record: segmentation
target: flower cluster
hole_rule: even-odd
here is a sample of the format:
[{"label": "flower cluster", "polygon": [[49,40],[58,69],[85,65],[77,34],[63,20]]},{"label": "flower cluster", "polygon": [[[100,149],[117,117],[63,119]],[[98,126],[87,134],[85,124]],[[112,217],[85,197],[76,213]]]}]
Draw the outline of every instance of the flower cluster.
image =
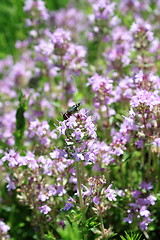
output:
[{"label": "flower cluster", "polygon": [[130,209],[126,212],[128,212],[128,217],[123,220],[131,224],[134,220],[134,219],[138,221],[139,222],[139,226],[141,230],[147,230],[148,228],[149,223],[153,221],[153,220],[154,219],[150,218],[151,214],[148,208],[152,205],[152,207],[155,203],[156,199],[157,198],[152,195],[149,192],[153,187],[151,183],[142,182],[140,185],[140,190],[137,190],[132,192],[132,196],[135,202],[128,204],[130,205]]},{"label": "flower cluster", "polygon": [[51,14],[51,22],[55,23],[56,27],[60,28],[64,28],[70,30],[71,34],[72,32],[72,37],[77,39],[78,41],[78,37],[81,32],[85,30],[85,17],[83,13],[79,10],[75,8],[72,6],[68,6],[68,7],[64,9],[60,9],[59,11],[55,11],[52,13]]},{"label": "flower cluster", "polygon": [[8,234],[9,229],[10,231],[10,227],[1,220],[0,221],[0,236],[2,240],[9,239],[10,239],[10,236]]},{"label": "flower cluster", "polygon": [[[60,1],[47,5],[57,8],[52,10],[46,9],[44,0],[26,0],[24,4],[24,10],[27,16],[23,40],[17,40],[13,54],[0,61],[0,180],[4,190],[0,197],[2,208],[2,218],[7,219],[9,226],[15,225],[7,217],[7,203],[16,208],[10,210],[14,214],[19,206],[18,201],[31,209],[29,213],[24,211],[25,219],[31,219],[31,228],[37,229],[34,233],[34,238],[39,239],[49,237],[53,234],[53,238],[58,239],[71,228],[66,223],[66,219],[70,220],[71,227],[79,232],[83,239],[108,239],[112,233],[111,229],[114,222],[114,233],[118,234],[123,231],[122,220],[134,225],[134,230],[140,229],[153,240],[159,229],[158,220],[159,166],[160,138],[159,134],[160,116],[160,79],[159,74],[160,46],[158,21],[160,14],[160,1],[123,0],[88,0],[83,4],[79,1],[73,1],[64,8],[64,1]],[[7,239],[9,228],[1,219],[0,224],[0,238]],[[129,201],[128,217],[124,218],[124,210]],[[132,191],[140,182],[139,190]],[[31,239],[27,231],[25,239]],[[148,226],[152,222],[153,232]],[[11,228],[10,235],[14,232]]]},{"label": "flower cluster", "polygon": [[28,27],[33,26],[39,25],[42,21],[46,21],[50,18],[49,17],[46,7],[45,8],[45,3],[41,0],[26,0],[25,2],[24,11],[26,11],[26,13],[30,15],[30,18],[26,19],[26,24]]},{"label": "flower cluster", "polygon": [[113,92],[112,94],[113,85],[113,81],[109,79],[104,77],[97,74],[95,74],[95,75],[88,79],[88,84],[87,82],[88,87],[90,84],[92,88],[92,90],[95,94],[94,102],[94,106],[97,108],[101,107],[103,108],[107,105],[111,104],[112,102],[112,98]]},{"label": "flower cluster", "polygon": [[116,194],[115,190],[112,189],[112,184],[110,184],[107,188],[105,187],[106,183],[106,180],[104,176],[100,177],[96,176],[97,177],[91,177],[87,180],[88,182],[89,187],[88,188],[84,186],[85,192],[84,190],[83,194],[86,198],[86,201],[94,203],[94,210],[97,214],[98,216],[102,214],[105,214],[110,205],[110,203],[108,202],[116,201]]},{"label": "flower cluster", "polygon": [[93,117],[91,116],[87,116],[87,111],[86,109],[82,109],[77,113],[76,113],[68,118],[68,119],[61,122],[60,123],[59,127],[56,129],[58,130],[60,134],[61,134],[66,136],[65,142],[66,140],[66,147],[68,152],[73,153],[70,155],[76,159],[76,161],[82,160],[84,160],[87,162],[93,162],[94,160],[93,155],[90,151],[90,147],[94,142],[93,140],[97,138],[96,132],[96,128],[93,122]]},{"label": "flower cluster", "polygon": [[46,122],[48,121],[44,121],[40,123],[38,119],[30,123],[29,130],[28,128],[29,133],[29,137],[32,138],[36,137],[38,141],[41,145],[46,146],[44,147],[50,146],[51,142],[51,138],[56,139],[56,137],[57,137],[55,132],[54,131],[50,131],[50,127],[48,123]]},{"label": "flower cluster", "polygon": [[[6,176],[7,187],[8,191],[15,190],[17,191],[17,196],[20,202],[28,205],[32,208],[37,208],[35,209],[46,214],[51,211],[51,207],[54,204],[52,198],[54,196],[62,196],[66,192],[63,187],[61,179],[57,180],[57,185],[47,183],[47,178],[53,175],[57,170],[55,167],[55,161],[48,157],[41,156],[37,157],[31,152],[27,152],[25,156],[20,155],[19,153],[11,149],[8,154],[7,151],[4,156],[1,160],[1,166],[5,162],[10,169],[11,167],[13,172],[12,176]],[[62,167],[59,166],[60,171],[62,171]],[[36,199],[33,203],[33,196]]]}]

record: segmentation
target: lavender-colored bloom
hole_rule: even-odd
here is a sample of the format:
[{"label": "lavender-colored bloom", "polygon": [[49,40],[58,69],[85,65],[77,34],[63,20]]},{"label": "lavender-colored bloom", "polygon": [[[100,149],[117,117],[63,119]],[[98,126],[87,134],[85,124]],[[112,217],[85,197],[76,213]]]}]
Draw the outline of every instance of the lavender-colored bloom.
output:
[{"label": "lavender-colored bloom", "polygon": [[[152,189],[152,185],[153,184],[149,183],[142,182],[140,185],[141,190],[137,190],[131,193],[134,198],[134,200],[135,202],[128,204],[130,205],[130,209],[128,211],[129,214],[130,212],[133,220],[133,216],[137,217],[138,223],[139,221],[139,226],[141,230],[147,230],[150,222],[154,220],[148,217],[152,214],[151,213],[148,208],[150,205],[154,205],[156,200],[156,197],[153,196],[148,193],[148,191]],[[132,223],[132,221],[129,222],[129,218],[130,216],[128,214],[128,218],[123,219],[129,223]],[[146,191],[146,193],[144,196],[144,191]]]},{"label": "lavender-colored bloom", "polygon": [[158,138],[154,139],[154,141],[150,144],[154,144],[152,145],[155,146],[160,147],[160,138]]},{"label": "lavender-colored bloom", "polygon": [[15,142],[14,139],[13,133],[15,126],[16,119],[15,118],[15,111],[14,109],[7,112],[3,112],[3,114],[4,115],[0,116],[0,139],[5,142],[10,146],[13,146]]},{"label": "lavender-colored bloom", "polygon": [[91,196],[92,192],[92,189],[87,187],[82,184],[82,187],[85,189],[82,191],[82,195],[83,197],[87,196],[87,197]]},{"label": "lavender-colored bloom", "polygon": [[111,183],[105,191],[106,197],[107,197],[109,201],[116,201],[116,190],[115,192],[112,188],[111,190],[112,185]]},{"label": "lavender-colored bloom", "polygon": [[74,129],[77,125],[76,118],[75,116],[70,116],[68,120],[66,122],[66,126],[70,128],[70,129]]},{"label": "lavender-colored bloom", "polygon": [[135,144],[139,150],[141,148],[144,146],[144,141],[142,140],[137,140],[135,143]]},{"label": "lavender-colored bloom", "polygon": [[51,196],[55,196],[57,193],[56,186],[54,185],[49,185],[48,188],[48,195]]},{"label": "lavender-colored bloom", "polygon": [[48,206],[46,205],[42,205],[44,206],[39,207],[41,213],[45,214],[45,215],[49,213],[51,210],[52,209]]},{"label": "lavender-colored bloom", "polygon": [[149,195],[146,199],[147,204],[150,205],[155,205],[155,201],[158,199],[152,195]]},{"label": "lavender-colored bloom", "polygon": [[63,30],[65,29],[59,28],[51,35],[51,40],[53,44],[55,53],[57,55],[61,55],[63,56],[67,51],[69,43],[71,40],[70,32],[68,31]]},{"label": "lavender-colored bloom", "polygon": [[124,222],[128,222],[130,225],[133,221],[133,217],[134,215],[133,214],[129,214],[127,218],[124,218]]},{"label": "lavender-colored bloom", "polygon": [[8,165],[13,168],[17,166],[18,164],[19,153],[16,153],[14,149],[13,151],[12,148],[9,153],[5,153],[4,157],[2,159],[3,162],[8,161]]},{"label": "lavender-colored bloom", "polygon": [[7,186],[6,186],[8,191],[15,190],[16,188],[15,182],[8,176],[6,176],[6,182],[8,183]]},{"label": "lavender-colored bloom", "polygon": [[149,223],[153,221],[153,219],[146,217],[145,217],[142,222],[139,223],[139,226],[142,231],[145,230],[149,229],[148,228]]},{"label": "lavender-colored bloom", "polygon": [[112,3],[108,0],[100,0],[96,1],[93,5],[93,11],[95,15],[95,18],[98,19],[102,19],[106,20],[110,17],[113,16],[114,13],[115,3],[112,2]]},{"label": "lavender-colored bloom", "polygon": [[41,144],[45,146],[49,146],[51,142],[50,137],[50,128],[49,124],[45,121],[39,122],[39,121],[37,118],[36,120],[30,123],[29,130],[29,137],[31,138],[35,137],[40,143]]},{"label": "lavender-colored bloom", "polygon": [[95,196],[95,198],[94,196],[92,200],[95,205],[96,205],[100,204],[100,200],[98,196]]},{"label": "lavender-colored bloom", "polygon": [[107,106],[113,102],[113,97],[112,99],[113,93],[113,84],[112,86],[113,81],[105,77],[101,76],[96,73],[91,77],[88,80],[87,86],[89,86],[91,85],[92,90],[95,94],[94,101],[94,105],[96,108],[100,108],[102,105],[102,107],[107,105]]},{"label": "lavender-colored bloom", "polygon": [[34,154],[32,152],[28,151],[25,157],[26,161],[27,161],[27,164],[30,169],[34,170],[39,167],[38,162],[37,164],[37,159],[36,159]]},{"label": "lavender-colored bloom", "polygon": [[55,149],[54,151],[50,153],[51,158],[54,158],[52,159],[57,158],[61,158],[59,159],[63,158],[66,158],[67,157],[67,153],[63,150],[59,149]]},{"label": "lavender-colored bloom", "polygon": [[66,202],[65,207],[63,209],[64,211],[68,211],[69,210],[74,206],[73,203],[69,202]]},{"label": "lavender-colored bloom", "polygon": [[140,212],[140,216],[145,216],[146,217],[150,216],[151,213],[148,211],[146,206],[142,206],[140,209],[139,214]]},{"label": "lavender-colored bloom", "polygon": [[124,12],[124,14],[126,14],[131,11],[135,12],[136,13],[140,13],[138,12],[143,11],[146,10],[149,6],[149,2],[151,1],[147,0],[145,1],[133,0],[122,0],[120,1],[119,10]]},{"label": "lavender-colored bloom", "polygon": [[44,39],[40,39],[40,41],[38,45],[36,47],[35,45],[35,50],[37,54],[41,54],[43,56],[48,57],[52,54],[54,50],[54,45],[50,42],[52,41],[45,41]]},{"label": "lavender-colored bloom", "polygon": [[58,130],[60,134],[65,135],[65,132],[67,128],[66,123],[67,122],[61,122],[61,123],[57,129]]},{"label": "lavender-colored bloom", "polygon": [[0,233],[5,234],[10,230],[10,227],[1,220],[0,221]]},{"label": "lavender-colored bloom", "polygon": [[140,185],[141,188],[147,191],[153,189],[153,186],[151,182],[147,183],[148,182],[142,182]]},{"label": "lavender-colored bloom", "polygon": [[73,37],[77,39],[79,36],[80,32],[85,30],[85,16],[82,12],[75,8],[71,6],[69,6],[65,9],[61,9],[52,13],[51,14],[51,22],[53,17],[53,19],[57,27],[62,28],[62,27],[71,31]]},{"label": "lavender-colored bloom", "polygon": [[154,106],[158,105],[160,101],[160,97],[158,96],[156,92],[149,92],[145,90],[137,90],[135,95],[132,97],[131,102],[130,101],[132,107],[135,108],[139,107],[140,106],[143,104],[145,105],[143,106],[148,106],[150,111],[152,111],[154,107]]},{"label": "lavender-colored bloom", "polygon": [[[32,12],[30,13],[34,15],[33,16],[35,16],[39,17],[39,18],[44,20],[47,21],[49,17],[47,10],[45,6],[45,5],[44,1],[40,0],[26,0],[25,3],[24,10],[27,12]],[[34,14],[33,13],[34,11]],[[35,22],[36,24],[36,21]]]},{"label": "lavender-colored bloom", "polygon": [[66,191],[63,186],[57,186],[57,192],[58,196],[62,196],[67,193],[66,192]]},{"label": "lavender-colored bloom", "polygon": [[49,200],[49,196],[46,195],[48,194],[41,192],[40,192],[38,196],[38,199],[42,201],[43,202],[47,200],[48,198]]},{"label": "lavender-colored bloom", "polygon": [[[86,111],[83,109],[82,109],[78,112],[80,113],[75,113],[74,115],[70,117],[66,120],[62,122],[60,122],[60,126],[56,129],[62,134],[66,134],[66,131],[69,129],[73,130],[71,134],[71,137],[76,141],[81,140],[85,137],[92,138],[96,138],[96,128],[94,124],[93,123],[93,117],[89,116],[86,115]],[[81,122],[81,124],[79,123]],[[71,140],[70,142],[72,142]],[[79,125],[80,124],[80,127]]]},{"label": "lavender-colored bloom", "polygon": [[96,73],[95,75],[88,79],[88,81],[87,86],[91,85],[92,86],[92,90],[95,92],[98,92],[96,91],[100,90],[100,88],[105,88],[106,91],[111,91],[112,89],[112,85],[113,81],[104,77],[99,75]]},{"label": "lavender-colored bloom", "polygon": [[130,31],[136,35],[137,33],[137,35],[141,32],[145,33],[145,35],[148,41],[151,42],[153,39],[153,32],[151,31],[152,27],[151,25],[140,18],[137,18],[135,23],[132,24]]}]

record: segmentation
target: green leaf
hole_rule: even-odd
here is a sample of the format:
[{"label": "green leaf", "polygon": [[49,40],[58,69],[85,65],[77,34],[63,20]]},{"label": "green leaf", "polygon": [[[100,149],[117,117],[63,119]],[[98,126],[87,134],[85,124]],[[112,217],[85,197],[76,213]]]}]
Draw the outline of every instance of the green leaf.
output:
[{"label": "green leaf", "polygon": [[133,233],[131,232],[130,236],[126,231],[125,234],[126,236],[125,237],[121,236],[120,236],[122,240],[140,240],[142,235],[137,233]]},{"label": "green leaf", "polygon": [[75,222],[71,224],[69,221],[65,221],[65,225],[66,225],[64,229],[62,228],[60,228],[57,230],[59,234],[61,237],[61,239],[66,240],[79,240],[83,239],[82,236],[82,235],[77,223]]},{"label": "green leaf", "polygon": [[22,141],[23,143],[23,138],[26,125],[26,120],[24,114],[28,107],[29,97],[27,100],[25,97],[22,92],[20,92],[19,103],[19,104],[16,114],[16,128],[14,133],[15,139],[15,143],[18,148],[21,146],[23,146]]}]

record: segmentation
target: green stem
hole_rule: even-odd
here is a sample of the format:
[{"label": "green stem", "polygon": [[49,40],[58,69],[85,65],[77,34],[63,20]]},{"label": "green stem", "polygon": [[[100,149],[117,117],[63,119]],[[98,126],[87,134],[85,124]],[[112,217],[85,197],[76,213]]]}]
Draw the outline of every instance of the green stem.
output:
[{"label": "green stem", "polygon": [[[75,160],[76,173],[77,179],[77,184],[79,199],[81,212],[82,214],[82,222],[84,228],[86,220],[85,212],[85,208],[83,199],[82,195],[81,182],[80,166],[79,162]],[[83,230],[83,239],[86,240],[87,240],[87,237],[85,233],[84,232]]]},{"label": "green stem", "polygon": [[96,68],[100,67],[99,66],[99,60],[101,56],[102,52],[103,40],[103,36],[101,36],[100,39],[97,52],[96,61]]},{"label": "green stem", "polygon": [[103,223],[103,219],[101,214],[101,212],[99,216],[100,222],[100,226],[102,233],[103,239],[106,240],[107,238],[106,237],[104,225]]},{"label": "green stem", "polygon": [[84,206],[85,208],[82,195],[81,184],[80,168],[79,162],[77,161],[75,161],[76,171],[77,180],[77,184],[79,196],[80,205],[82,213],[83,219],[84,221],[85,219],[85,217]]}]

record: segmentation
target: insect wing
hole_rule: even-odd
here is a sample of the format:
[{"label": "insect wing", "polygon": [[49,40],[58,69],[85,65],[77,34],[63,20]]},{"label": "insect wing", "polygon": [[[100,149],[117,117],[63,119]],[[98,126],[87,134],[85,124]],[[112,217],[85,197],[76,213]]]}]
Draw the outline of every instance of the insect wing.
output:
[{"label": "insect wing", "polygon": [[63,114],[63,119],[66,120],[72,115],[77,112],[79,107],[81,104],[82,103],[79,103],[72,106],[72,107],[67,110],[67,112]]}]

